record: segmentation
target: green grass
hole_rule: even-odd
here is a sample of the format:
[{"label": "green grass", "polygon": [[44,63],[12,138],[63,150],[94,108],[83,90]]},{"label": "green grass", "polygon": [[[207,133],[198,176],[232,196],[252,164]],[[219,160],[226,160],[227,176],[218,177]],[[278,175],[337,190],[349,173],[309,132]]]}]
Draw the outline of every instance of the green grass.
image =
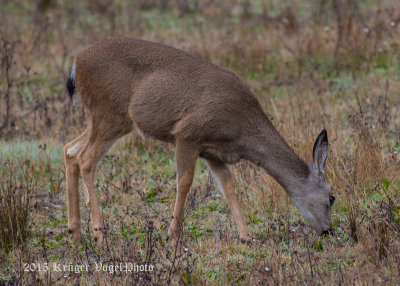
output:
[{"label": "green grass", "polygon": [[10,142],[0,141],[0,157],[2,161],[9,161],[21,163],[29,160],[34,164],[38,164],[45,160],[49,160],[53,164],[60,165],[63,161],[63,146],[58,142],[53,142],[52,140],[44,141],[25,141],[20,139],[15,141]]},{"label": "green grass", "polygon": [[[144,10],[124,1],[115,1],[103,12],[85,2],[58,1],[41,16],[42,22],[34,24],[35,2],[20,2],[2,4],[0,22],[5,39],[16,41],[11,76],[12,124],[8,133],[0,133],[0,187],[4,190],[17,190],[21,187],[30,189],[29,222],[25,241],[0,250],[0,284],[121,284],[140,284],[148,281],[154,284],[209,284],[213,285],[304,284],[337,285],[395,283],[400,282],[399,263],[400,184],[398,175],[399,153],[399,92],[398,27],[389,25],[398,13],[395,1],[358,1],[363,21],[354,16],[352,30],[336,54],[337,18],[328,0],[322,24],[313,21],[316,1],[252,1],[249,18],[244,16],[241,1],[219,1],[198,7],[196,11],[182,12],[173,0],[164,12],[160,7]],[[68,235],[63,146],[85,129],[87,116],[79,99],[73,108],[65,93],[64,82],[75,55],[87,45],[99,39],[121,35],[159,41],[203,56],[217,64],[229,67],[245,80],[278,130],[300,156],[309,162],[314,137],[323,127],[328,129],[330,144],[327,173],[336,197],[332,218],[336,235],[320,238],[306,225],[282,189],[261,169],[244,162],[231,167],[236,184],[235,189],[247,223],[253,233],[253,242],[246,244],[240,242],[232,214],[203,161],[198,160],[193,184],[185,206],[184,238],[176,256],[169,246],[167,235],[176,196],[176,165],[173,146],[149,140],[144,142],[131,135],[119,140],[99,163],[95,179],[95,187],[106,226],[109,245],[103,249],[96,247],[90,227],[89,212],[80,186],[83,241],[75,244]],[[154,264],[156,273],[112,274],[103,272],[71,273],[24,272],[24,264],[49,262],[83,264],[118,260]],[[0,90],[5,89],[4,60],[0,75]],[[372,30],[369,38],[360,33],[366,24]],[[2,121],[5,105],[1,100],[0,111]],[[112,24],[112,11],[115,16],[115,28]],[[263,3],[268,6],[263,16]],[[291,27],[292,15],[296,24]]]}]

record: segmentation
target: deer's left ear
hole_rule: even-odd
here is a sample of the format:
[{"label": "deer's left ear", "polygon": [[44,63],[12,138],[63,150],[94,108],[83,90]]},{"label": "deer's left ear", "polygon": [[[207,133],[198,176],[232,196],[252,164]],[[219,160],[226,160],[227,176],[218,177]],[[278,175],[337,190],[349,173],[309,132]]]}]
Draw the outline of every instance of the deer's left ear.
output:
[{"label": "deer's left ear", "polygon": [[324,129],[319,135],[316,140],[314,144],[313,151],[313,159],[311,165],[311,170],[315,175],[325,174],[325,165],[328,153],[328,140],[327,131]]}]

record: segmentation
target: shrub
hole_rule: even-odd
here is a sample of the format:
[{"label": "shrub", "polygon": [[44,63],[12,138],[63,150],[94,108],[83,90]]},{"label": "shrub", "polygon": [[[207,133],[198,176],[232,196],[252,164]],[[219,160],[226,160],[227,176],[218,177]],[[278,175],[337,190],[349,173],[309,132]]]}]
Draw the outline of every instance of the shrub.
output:
[{"label": "shrub", "polygon": [[22,173],[20,171],[28,167],[29,163],[27,162],[19,169],[13,164],[9,162],[0,165],[0,237],[0,248],[8,252],[16,245],[23,243],[26,239],[28,235],[30,208],[30,196],[32,192],[33,178],[24,178],[22,181],[17,175]]}]

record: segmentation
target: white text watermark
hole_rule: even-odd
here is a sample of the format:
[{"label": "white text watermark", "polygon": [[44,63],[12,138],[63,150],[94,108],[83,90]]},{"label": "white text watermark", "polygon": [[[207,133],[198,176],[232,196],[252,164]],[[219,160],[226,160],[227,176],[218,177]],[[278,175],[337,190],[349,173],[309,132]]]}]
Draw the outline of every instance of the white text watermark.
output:
[{"label": "white text watermark", "polygon": [[27,272],[62,272],[79,273],[92,271],[99,272],[106,272],[112,274],[119,272],[123,273],[142,272],[152,272],[156,269],[153,265],[149,264],[140,264],[129,262],[108,263],[96,262],[92,264],[62,263],[54,262],[44,263],[24,263],[24,271]]}]

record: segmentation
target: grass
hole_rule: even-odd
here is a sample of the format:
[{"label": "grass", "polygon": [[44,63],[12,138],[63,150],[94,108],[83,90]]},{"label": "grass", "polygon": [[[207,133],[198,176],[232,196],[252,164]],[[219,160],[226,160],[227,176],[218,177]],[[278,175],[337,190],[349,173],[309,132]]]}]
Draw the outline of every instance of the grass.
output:
[{"label": "grass", "polygon": [[[220,1],[213,3],[193,0],[188,8],[176,1],[152,1],[150,8],[147,1],[126,2],[97,0],[74,3],[60,0],[41,11],[34,2],[18,1],[0,4],[1,57],[0,90],[0,203],[4,211],[0,213],[0,285],[145,284],[294,284],[395,285],[400,282],[400,212],[399,150],[400,139],[399,58],[400,6],[396,1],[353,1],[359,7],[351,6],[351,1],[338,1],[338,9],[332,9],[333,1]],[[80,243],[73,242],[68,234],[63,146],[85,129],[86,115],[79,98],[74,107],[65,93],[64,82],[74,56],[89,43],[106,37],[122,35],[162,42],[198,54],[215,63],[232,69],[245,79],[278,130],[301,157],[309,161],[315,137],[322,128],[327,128],[330,142],[327,171],[336,199],[332,214],[336,235],[320,238],[306,225],[280,186],[261,169],[243,161],[231,167],[236,183],[236,192],[254,239],[250,244],[241,244],[231,211],[202,160],[198,160],[194,181],[185,206],[184,239],[176,254],[168,245],[167,234],[176,195],[174,147],[160,142],[143,141],[131,133],[116,143],[99,164],[96,176],[95,186],[107,230],[108,245],[102,249],[96,247],[89,225],[89,214],[81,193],[81,215],[84,240]],[[96,264],[117,265],[122,262],[153,265],[154,271],[121,272],[112,270],[96,271]],[[89,270],[69,268],[88,264]],[[9,101],[9,117],[6,121],[7,97]]]}]

